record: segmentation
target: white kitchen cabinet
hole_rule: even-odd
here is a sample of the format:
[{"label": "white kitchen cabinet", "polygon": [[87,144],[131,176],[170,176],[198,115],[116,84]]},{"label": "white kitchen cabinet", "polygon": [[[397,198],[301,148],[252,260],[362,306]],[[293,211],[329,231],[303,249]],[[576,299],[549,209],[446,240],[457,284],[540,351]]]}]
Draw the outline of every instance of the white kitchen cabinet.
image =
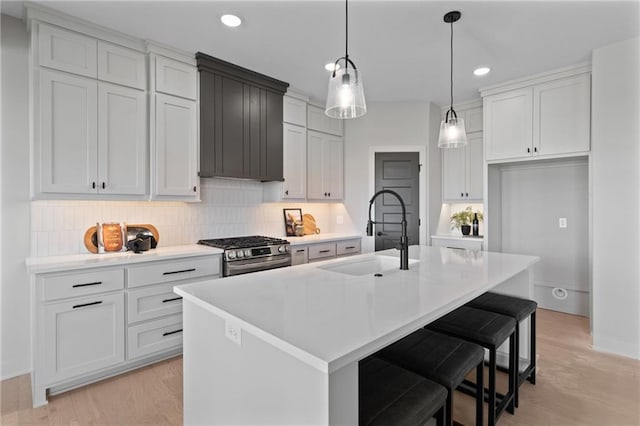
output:
[{"label": "white kitchen cabinet", "polygon": [[574,75],[550,78],[545,81],[536,80],[535,84],[508,90],[501,92],[497,89],[491,89],[490,94],[483,93],[485,120],[484,124],[486,157],[487,161],[538,158],[552,158],[586,153],[590,148],[590,72],[581,72]]},{"label": "white kitchen cabinet", "polygon": [[541,155],[563,154],[590,151],[590,74],[582,74],[577,76],[553,81],[535,86],[533,90],[534,101],[533,106],[534,125],[533,130],[534,153]]},{"label": "white kitchen cabinet", "polygon": [[491,160],[530,157],[533,146],[533,127],[532,116],[533,104],[532,100],[533,92],[531,88],[523,88],[484,98],[485,123],[484,128],[487,160]]},{"label": "white kitchen cabinet", "polygon": [[97,78],[97,40],[93,38],[74,32],[40,23],[38,26],[38,64],[42,66],[88,77]]},{"label": "white kitchen cabinet", "polygon": [[36,122],[36,149],[34,159],[34,171],[36,178],[37,192],[50,193],[86,194],[97,193],[97,164],[98,158],[97,135],[97,81],[60,72],[40,69],[38,100],[39,108],[36,112],[40,118]]},{"label": "white kitchen cabinet", "polygon": [[284,177],[282,199],[305,199],[307,190],[307,133],[306,128],[295,125],[284,123],[283,128],[283,173]]},{"label": "white kitchen cabinet", "polygon": [[305,245],[303,246],[296,245],[291,247],[292,266],[308,263],[309,259],[308,258],[308,246]]},{"label": "white kitchen cabinet", "polygon": [[172,349],[182,347],[182,313],[179,314],[131,326],[127,330],[127,359],[133,359]]},{"label": "white kitchen cabinet", "polygon": [[344,168],[343,161],[344,155],[343,138],[341,137],[315,131],[308,130],[307,135],[307,198],[318,200],[341,200],[343,197],[343,180]]},{"label": "white kitchen cabinet", "polygon": [[355,254],[359,254],[361,250],[361,239],[351,239],[353,240],[336,241],[336,256],[338,257],[351,255]]},{"label": "white kitchen cabinet", "polygon": [[283,98],[283,121],[286,123],[292,124],[306,128],[307,124],[307,102],[304,100],[296,97],[285,95]]},{"label": "white kitchen cabinet", "polygon": [[89,373],[124,361],[124,298],[122,292],[114,294],[100,294],[44,305],[42,320],[44,347],[43,365],[38,379],[50,383]]},{"label": "white kitchen cabinet", "polygon": [[344,136],[343,120],[331,118],[326,115],[323,108],[312,105],[307,105],[307,127],[309,130],[313,130],[337,136]]},{"label": "white kitchen cabinet", "polygon": [[142,90],[146,90],[146,58],[144,53],[123,47],[101,41],[98,41],[97,62],[97,79],[109,82]]},{"label": "white kitchen cabinet", "polygon": [[460,148],[442,150],[443,168],[442,176],[443,194],[443,200],[454,202],[476,200],[482,200],[483,196],[483,137],[482,133],[476,132],[467,134],[467,146]]},{"label": "white kitchen cabinet", "polygon": [[147,191],[147,102],[145,92],[138,90],[106,83],[100,82],[98,88],[98,159],[97,170],[98,192],[105,194],[123,194],[144,196]]},{"label": "white kitchen cabinet", "polygon": [[432,238],[432,246],[450,248],[455,249],[478,250],[482,250],[483,246],[483,239],[480,237],[457,237],[453,236],[449,237],[445,236],[435,236],[435,234]]},{"label": "white kitchen cabinet", "polygon": [[159,55],[151,55],[152,68],[155,74],[155,91],[192,100],[197,100],[197,70],[195,66],[176,60]]},{"label": "white kitchen cabinet", "polygon": [[352,238],[343,240],[310,243],[306,245],[291,245],[292,262],[292,266],[317,261],[357,254],[361,252],[361,238]]},{"label": "white kitchen cabinet", "polygon": [[152,198],[166,198],[183,199],[187,201],[199,199],[198,182],[198,146],[197,121],[197,106],[195,102],[190,100],[158,93],[155,97],[155,109],[151,150],[152,178],[154,182],[152,186]]}]

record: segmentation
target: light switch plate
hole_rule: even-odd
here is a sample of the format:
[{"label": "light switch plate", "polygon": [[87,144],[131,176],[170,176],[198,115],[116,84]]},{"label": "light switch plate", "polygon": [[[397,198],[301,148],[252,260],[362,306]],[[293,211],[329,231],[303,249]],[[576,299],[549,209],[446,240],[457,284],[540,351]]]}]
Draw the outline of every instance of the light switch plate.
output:
[{"label": "light switch plate", "polygon": [[343,224],[344,220],[343,221],[343,216],[341,215],[337,215],[336,218],[336,224],[341,225]]},{"label": "light switch plate", "polygon": [[567,218],[559,218],[559,228],[567,228]]},{"label": "light switch plate", "polygon": [[236,323],[230,320],[225,320],[225,336],[237,345],[241,346],[242,334],[242,330],[240,326]]}]

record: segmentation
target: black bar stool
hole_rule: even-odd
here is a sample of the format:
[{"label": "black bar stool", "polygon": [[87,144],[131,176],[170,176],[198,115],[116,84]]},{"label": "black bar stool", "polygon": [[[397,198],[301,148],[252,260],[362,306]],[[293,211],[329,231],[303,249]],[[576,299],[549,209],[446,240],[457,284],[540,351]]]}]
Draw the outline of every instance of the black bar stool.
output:
[{"label": "black bar stool", "polygon": [[446,424],[453,425],[453,392],[464,380],[467,374],[475,368],[476,372],[476,426],[482,426],[483,420],[484,387],[483,382],[484,350],[481,346],[453,337],[425,329],[421,329],[380,351],[375,355],[399,366],[425,377],[447,388],[447,400],[445,411]]},{"label": "black bar stool", "polygon": [[444,426],[444,408],[447,392],[445,388],[423,377],[375,357],[369,357],[359,362],[359,425],[386,426],[390,425],[421,426],[435,416],[437,426]]},{"label": "black bar stool", "polygon": [[[466,340],[480,345],[489,350],[488,425],[493,426],[505,408],[513,415],[515,408],[514,390],[517,374],[515,356],[515,329],[516,321],[512,318],[502,315],[478,309],[462,306],[441,318],[429,324],[426,328]],[[507,340],[509,338],[509,366],[508,389],[507,393],[503,395],[496,392],[496,352],[498,347]],[[473,394],[472,390],[461,387],[463,391]],[[497,396],[500,400],[496,404]]]},{"label": "black bar stool", "polygon": [[528,317],[531,318],[529,366],[518,374],[518,385],[515,391],[515,406],[518,407],[519,393],[518,387],[526,380],[535,385],[536,373],[536,316],[537,302],[530,300],[491,292],[487,292],[464,305],[474,308],[480,309],[512,317],[517,321],[516,326],[516,356],[518,368],[519,366],[520,344],[520,323]]}]

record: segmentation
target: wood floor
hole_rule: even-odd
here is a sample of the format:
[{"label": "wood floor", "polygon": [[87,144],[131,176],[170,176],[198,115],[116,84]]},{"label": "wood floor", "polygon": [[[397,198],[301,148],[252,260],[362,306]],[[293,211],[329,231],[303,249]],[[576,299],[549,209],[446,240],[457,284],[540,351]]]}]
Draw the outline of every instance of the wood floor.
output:
[{"label": "wood floor", "polygon": [[[640,361],[592,351],[588,331],[588,319],[540,309],[538,313],[538,360],[539,369],[536,386],[526,383],[521,387],[520,406],[514,415],[504,413],[499,420],[499,425],[640,425]],[[35,409],[31,408],[29,375],[3,381],[1,388],[1,425],[180,425],[182,421],[182,358],[178,357],[139,370],[49,398],[49,405]],[[457,423],[471,426],[474,422],[473,400],[456,392],[454,417]]]}]

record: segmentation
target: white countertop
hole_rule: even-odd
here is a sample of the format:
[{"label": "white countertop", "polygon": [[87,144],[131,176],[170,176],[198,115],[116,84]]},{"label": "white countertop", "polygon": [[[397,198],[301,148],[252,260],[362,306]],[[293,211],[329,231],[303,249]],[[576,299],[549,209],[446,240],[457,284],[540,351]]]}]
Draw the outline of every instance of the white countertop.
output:
[{"label": "white countertop", "polygon": [[113,266],[146,262],[160,260],[218,254],[223,253],[223,250],[196,244],[190,245],[161,247],[137,254],[131,251],[110,253],[96,254],[89,253],[83,254],[39,257],[26,258],[27,271],[34,274],[62,271],[76,269],[82,269],[106,266]]},{"label": "white countertop", "polygon": [[[395,250],[366,254],[215,280],[206,281],[174,287],[177,294],[222,318],[233,321],[243,329],[324,372],[333,372],[353,361],[363,358],[525,270],[538,261],[537,257],[477,251],[471,258],[460,257],[459,250],[413,245],[410,249],[410,260],[418,260],[405,271],[399,269],[399,252]],[[374,277],[372,273],[354,276],[324,269],[325,267],[351,264],[355,262],[385,260],[390,261],[391,256],[398,266],[383,272],[383,277]]]},{"label": "white countertop", "polygon": [[336,241],[352,239],[361,239],[363,235],[357,234],[333,233],[324,233],[318,234],[306,235],[302,237],[289,237],[291,236],[283,237],[293,246],[306,244]]}]

